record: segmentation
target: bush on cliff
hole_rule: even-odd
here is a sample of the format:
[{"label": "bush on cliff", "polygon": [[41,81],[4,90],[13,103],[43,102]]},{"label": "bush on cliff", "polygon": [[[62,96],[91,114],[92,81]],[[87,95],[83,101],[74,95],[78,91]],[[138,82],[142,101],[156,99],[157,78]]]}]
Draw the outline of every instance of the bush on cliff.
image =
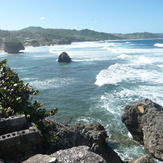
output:
[{"label": "bush on cliff", "polygon": [[18,114],[25,114],[28,120],[32,122],[37,123],[41,120],[45,118],[47,116],[54,114],[57,110],[55,109],[49,112],[48,113],[46,109],[41,109],[41,104],[37,101],[33,101],[33,96],[39,94],[39,91],[35,90],[27,83],[27,84],[23,82],[23,81],[19,79],[18,74],[12,71],[11,68],[6,66],[7,60],[4,60],[0,62],[0,118],[7,117]]},{"label": "bush on cliff", "polygon": [[[35,123],[38,128],[40,129],[44,139],[44,144],[46,145],[54,141],[54,138],[50,136],[50,130],[53,130],[55,126],[50,126],[45,123],[45,117],[46,117],[50,115],[54,115],[58,110],[59,109],[55,108],[50,111],[45,110],[47,109],[41,108],[40,109],[41,105],[38,101],[33,101],[33,96],[39,94],[39,91],[35,90],[27,83],[27,84],[20,80],[17,73],[13,72],[11,68],[6,66],[7,60],[4,60],[0,62],[0,118],[7,118],[14,115],[25,114],[26,117],[29,122]],[[58,138],[55,138],[56,142]]]}]

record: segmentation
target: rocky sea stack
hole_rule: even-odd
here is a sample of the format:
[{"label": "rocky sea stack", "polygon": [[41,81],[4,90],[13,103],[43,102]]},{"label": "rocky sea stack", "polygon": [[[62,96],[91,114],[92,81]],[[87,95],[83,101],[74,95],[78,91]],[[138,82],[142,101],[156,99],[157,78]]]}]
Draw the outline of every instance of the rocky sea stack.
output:
[{"label": "rocky sea stack", "polygon": [[72,61],[68,54],[66,52],[62,52],[59,56],[58,58],[58,62],[62,62],[69,63]]},{"label": "rocky sea stack", "polygon": [[148,99],[143,99],[128,105],[125,108],[125,112],[122,117],[122,121],[126,126],[129,131],[132,135],[134,139],[144,145],[145,150],[148,152],[151,157],[155,157],[159,160],[163,161],[163,107],[155,103]]},{"label": "rocky sea stack", "polygon": [[9,42],[5,42],[4,46],[4,50],[5,52],[15,54],[19,53],[20,50],[24,50],[25,48],[21,42],[19,41],[7,41]]}]

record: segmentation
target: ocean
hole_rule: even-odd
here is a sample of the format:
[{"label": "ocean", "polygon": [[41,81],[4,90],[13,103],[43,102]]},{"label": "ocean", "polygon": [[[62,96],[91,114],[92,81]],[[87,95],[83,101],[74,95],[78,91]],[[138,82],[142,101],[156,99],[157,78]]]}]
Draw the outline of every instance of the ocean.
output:
[{"label": "ocean", "polygon": [[[8,54],[0,51],[0,60],[8,59],[8,64],[14,71],[18,73],[20,78],[31,85],[34,88],[40,91],[40,95],[33,97],[43,104],[43,108],[50,109],[57,106],[59,108],[59,112],[51,118],[67,124],[73,124],[74,122],[91,123],[101,123],[105,128],[109,136],[108,142],[121,157],[124,160],[130,160],[142,156],[145,152],[142,146],[133,140],[131,135],[127,130],[125,126],[121,121],[121,116],[124,112],[124,107],[130,103],[143,98],[148,98],[161,105],[163,105],[163,39],[150,39],[146,40],[133,40],[111,41],[87,42],[76,42],[69,45],[62,45],[39,47],[27,47],[24,53],[14,54]],[[58,63],[57,61],[59,54],[65,50],[72,59],[73,63]]]}]

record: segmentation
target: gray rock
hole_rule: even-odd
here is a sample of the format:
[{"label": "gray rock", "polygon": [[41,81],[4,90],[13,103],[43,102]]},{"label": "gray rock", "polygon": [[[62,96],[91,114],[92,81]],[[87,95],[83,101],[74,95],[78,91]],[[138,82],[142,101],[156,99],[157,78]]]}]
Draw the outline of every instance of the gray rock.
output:
[{"label": "gray rock", "polygon": [[25,49],[23,45],[20,41],[7,41],[9,42],[5,42],[4,49],[5,52],[10,53],[15,53],[13,54],[18,53],[19,53],[20,50],[24,50]]},{"label": "gray rock", "polygon": [[71,62],[71,58],[69,56],[66,52],[62,52],[59,56],[58,58],[58,62],[63,62],[70,63]]},{"label": "gray rock", "polygon": [[34,156],[23,162],[24,163],[106,163],[106,161],[100,156],[92,152],[88,146],[77,146],[79,147],[75,147],[63,150],[60,150],[50,155],[44,155],[38,154]]},{"label": "gray rock", "polygon": [[123,162],[117,154],[117,153],[113,151],[113,150],[108,144],[106,141],[107,136],[108,137],[106,132],[103,126],[99,124],[94,124],[88,125],[78,124],[70,126],[65,126],[61,124],[58,124],[57,129],[57,135],[60,139],[62,143],[61,146],[62,149],[72,148],[73,147],[85,145],[90,147],[91,151],[103,157],[106,161],[106,162],[113,163],[121,163]]},{"label": "gray rock", "polygon": [[57,163],[106,163],[106,161],[100,156],[92,152],[91,151],[89,147],[87,146],[80,146],[78,147],[74,147],[69,149],[63,150],[61,150],[53,154],[52,155],[52,156],[57,158]]},{"label": "gray rock", "polygon": [[36,155],[35,155],[31,157],[25,161],[21,162],[24,163],[55,163],[56,162],[56,158],[49,155],[46,155],[38,154]]},{"label": "gray rock", "polygon": [[130,132],[135,140],[139,141],[140,143],[144,145],[145,149],[147,150],[149,154],[160,160],[163,160],[163,112],[163,107],[155,103],[148,99],[143,99],[126,106],[125,108],[125,112],[122,116],[122,121]]}]

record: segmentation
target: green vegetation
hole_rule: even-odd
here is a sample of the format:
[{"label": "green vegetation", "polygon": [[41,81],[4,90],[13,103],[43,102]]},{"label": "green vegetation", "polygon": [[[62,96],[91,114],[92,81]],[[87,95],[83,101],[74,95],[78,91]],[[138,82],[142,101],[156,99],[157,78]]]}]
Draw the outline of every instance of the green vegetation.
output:
[{"label": "green vegetation", "polygon": [[7,60],[4,60],[0,62],[0,118],[6,118],[10,116],[16,115],[25,114],[26,118],[29,122],[35,123],[36,125],[41,131],[44,138],[45,144],[46,144],[50,143],[54,141],[54,138],[50,135],[49,131],[54,129],[55,125],[47,125],[44,118],[50,115],[54,115],[58,110],[59,109],[55,108],[50,111],[48,111],[39,107],[43,106],[37,101],[33,101],[33,96],[38,95],[40,91],[34,90],[27,82],[27,84],[23,82],[23,81],[19,79],[18,74],[12,71],[11,68],[6,66]]},{"label": "green vegetation", "polygon": [[25,46],[42,46],[46,45],[65,44],[70,44],[71,42],[84,41],[92,41],[111,40],[132,39],[142,39],[159,38],[163,38],[163,34],[159,33],[150,33],[146,32],[142,33],[119,34],[113,34],[101,32],[97,32],[92,30],[86,29],[81,30],[59,29],[47,29],[39,27],[30,27],[20,30],[16,31],[12,31],[0,30],[0,47],[3,47],[6,40],[17,39],[21,41],[24,45]]}]

